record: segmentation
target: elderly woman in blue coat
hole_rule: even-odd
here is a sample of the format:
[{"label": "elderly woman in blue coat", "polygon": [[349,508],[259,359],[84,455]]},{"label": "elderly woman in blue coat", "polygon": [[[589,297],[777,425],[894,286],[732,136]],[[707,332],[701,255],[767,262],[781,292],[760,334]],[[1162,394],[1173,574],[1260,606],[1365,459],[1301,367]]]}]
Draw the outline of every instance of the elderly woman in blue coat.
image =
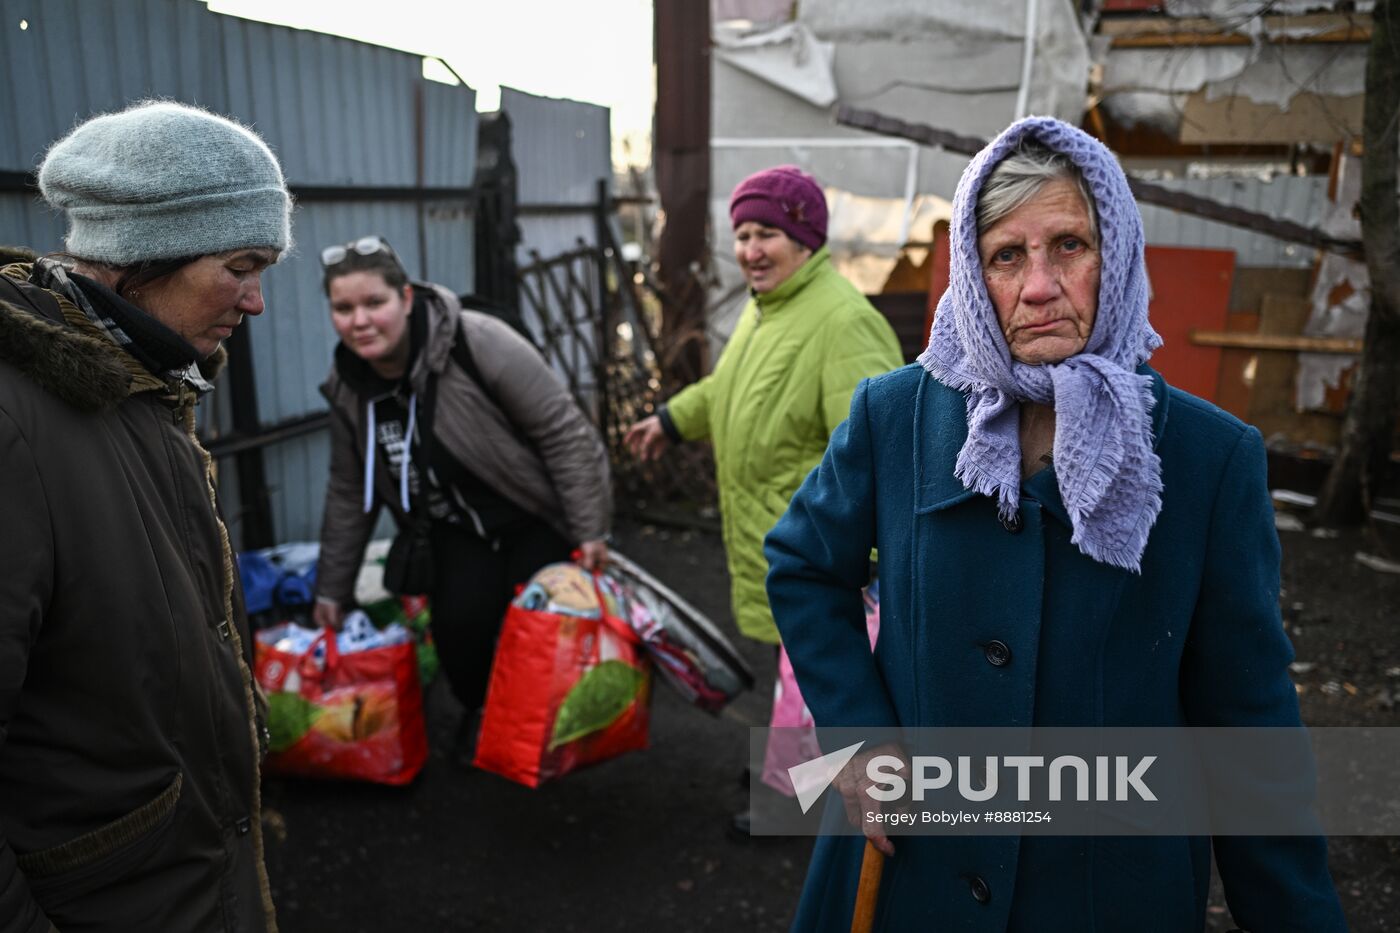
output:
[{"label": "elderly woman in blue coat", "polygon": [[[1279,557],[1260,434],[1214,406],[1170,386],[1145,363],[1161,341],[1149,323],[1142,223],[1128,184],[1112,153],[1078,129],[1046,117],[1016,122],[973,159],[960,181],[953,207],[951,281],[920,363],[862,383],[826,454],[766,541],[770,603],[808,705],[822,727],[1296,726],[1300,715],[1287,668],[1293,656],[1278,615]],[[880,930],[1199,931],[1204,925],[1212,847],[1211,839],[1024,836],[906,837],[897,846],[875,832],[873,842],[888,855],[875,923]],[[1345,929],[1320,837],[1216,837],[1212,846],[1235,923],[1253,931]],[[848,930],[865,841],[857,835],[819,838],[794,925],[797,930]],[[882,632],[871,654],[859,596],[872,546],[880,551]]]}]

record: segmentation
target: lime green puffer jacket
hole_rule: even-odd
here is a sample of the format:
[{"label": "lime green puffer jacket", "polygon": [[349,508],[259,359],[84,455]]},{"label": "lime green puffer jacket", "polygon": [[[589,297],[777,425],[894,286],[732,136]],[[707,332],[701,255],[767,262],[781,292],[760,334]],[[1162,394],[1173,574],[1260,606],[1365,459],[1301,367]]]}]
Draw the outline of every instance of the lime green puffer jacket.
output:
[{"label": "lime green puffer jacket", "polygon": [[665,408],[675,429],[685,440],[711,438],[715,454],[723,533],[732,583],[733,612],[741,633],[769,644],[780,641],[764,592],[767,564],[762,549],[763,539],[784,513],[791,497],[825,452],[831,432],[847,417],[852,392],[861,380],[903,365],[897,338],[886,319],[832,265],[824,246],[779,287],[750,301],[712,373],[671,398]]}]

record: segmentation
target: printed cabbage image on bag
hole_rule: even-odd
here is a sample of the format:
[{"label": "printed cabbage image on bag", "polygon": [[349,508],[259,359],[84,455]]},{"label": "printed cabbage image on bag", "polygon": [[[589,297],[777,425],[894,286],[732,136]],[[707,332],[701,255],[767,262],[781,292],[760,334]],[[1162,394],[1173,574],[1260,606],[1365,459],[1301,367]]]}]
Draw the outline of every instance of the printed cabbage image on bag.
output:
[{"label": "printed cabbage image on bag", "polygon": [[617,720],[637,698],[647,682],[647,673],[622,661],[607,660],[587,672],[567,694],[557,714],[549,750],[605,728]]}]

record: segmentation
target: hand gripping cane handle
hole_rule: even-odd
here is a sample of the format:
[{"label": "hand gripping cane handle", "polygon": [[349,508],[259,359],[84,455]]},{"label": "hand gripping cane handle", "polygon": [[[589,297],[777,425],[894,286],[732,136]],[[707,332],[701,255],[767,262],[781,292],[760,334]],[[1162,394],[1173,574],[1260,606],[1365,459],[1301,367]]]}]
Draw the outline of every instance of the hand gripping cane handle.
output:
[{"label": "hand gripping cane handle", "polygon": [[871,933],[877,906],[885,856],[867,839],[865,845],[852,919],[851,933]]}]

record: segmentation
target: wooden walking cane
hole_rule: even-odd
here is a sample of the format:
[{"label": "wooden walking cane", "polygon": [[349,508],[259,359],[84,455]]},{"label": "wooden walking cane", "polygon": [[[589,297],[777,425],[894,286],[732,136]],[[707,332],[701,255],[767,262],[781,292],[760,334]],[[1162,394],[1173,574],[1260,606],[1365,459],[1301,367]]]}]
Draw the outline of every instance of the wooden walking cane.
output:
[{"label": "wooden walking cane", "polygon": [[865,845],[852,919],[851,933],[868,933],[872,930],[878,899],[885,856],[867,839]]}]

